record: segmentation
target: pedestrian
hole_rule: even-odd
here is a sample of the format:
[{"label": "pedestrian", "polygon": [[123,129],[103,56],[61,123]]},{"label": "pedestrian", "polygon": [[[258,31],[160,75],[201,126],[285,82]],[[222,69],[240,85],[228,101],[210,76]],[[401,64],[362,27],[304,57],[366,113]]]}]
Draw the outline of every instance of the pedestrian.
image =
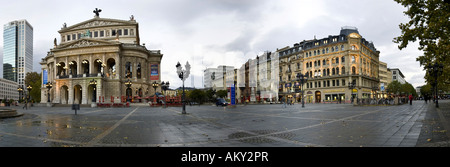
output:
[{"label": "pedestrian", "polygon": [[27,111],[27,101],[26,99],[23,107],[24,110],[25,108]]},{"label": "pedestrian", "polygon": [[410,105],[412,105],[413,96],[410,94],[409,97]]},{"label": "pedestrian", "polygon": [[283,104],[283,106],[282,107],[286,108],[286,100],[284,96],[283,96],[281,100]]}]

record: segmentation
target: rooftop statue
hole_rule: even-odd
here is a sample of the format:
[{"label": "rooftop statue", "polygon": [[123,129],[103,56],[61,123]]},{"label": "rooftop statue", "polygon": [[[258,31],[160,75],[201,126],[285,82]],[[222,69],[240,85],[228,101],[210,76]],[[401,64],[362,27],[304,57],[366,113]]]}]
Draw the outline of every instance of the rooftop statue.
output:
[{"label": "rooftop statue", "polygon": [[99,17],[99,13],[103,10],[95,8],[96,9],[92,12],[96,14],[96,17]]}]

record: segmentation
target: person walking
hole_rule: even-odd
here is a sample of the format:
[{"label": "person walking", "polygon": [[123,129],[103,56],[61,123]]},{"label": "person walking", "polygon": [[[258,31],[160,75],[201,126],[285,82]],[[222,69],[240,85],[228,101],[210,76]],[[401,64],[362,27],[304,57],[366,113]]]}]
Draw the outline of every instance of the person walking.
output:
[{"label": "person walking", "polygon": [[286,108],[286,100],[284,96],[283,96],[281,100],[283,104],[283,106],[282,107]]},{"label": "person walking", "polygon": [[27,101],[26,99],[23,107],[24,110],[25,108],[27,111]]},{"label": "person walking", "polygon": [[410,105],[412,105],[413,96],[410,94],[409,97]]}]

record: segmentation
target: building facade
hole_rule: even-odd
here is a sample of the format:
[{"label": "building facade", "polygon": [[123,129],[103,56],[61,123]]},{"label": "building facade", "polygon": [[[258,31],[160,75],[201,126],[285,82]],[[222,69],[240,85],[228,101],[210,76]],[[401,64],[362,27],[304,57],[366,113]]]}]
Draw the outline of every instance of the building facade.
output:
[{"label": "building facade", "polygon": [[[298,89],[299,83],[296,76],[299,73],[305,74],[308,78],[307,84],[303,85],[305,101],[313,103],[322,102],[349,101],[353,98],[368,98],[376,94],[379,86],[379,53],[371,42],[366,41],[359,33],[356,27],[342,27],[339,35],[331,35],[325,38],[319,39],[305,40],[296,44],[292,47],[286,47],[278,50],[280,57],[280,84],[279,86],[280,96],[286,96],[296,101],[301,99]],[[349,83],[354,83],[354,89],[349,88]]]},{"label": "building facade", "polygon": [[[51,82],[53,86],[50,90],[50,98],[52,103],[71,104],[92,104],[100,102],[111,103],[123,102],[124,98],[147,97],[155,94],[155,90],[150,83],[156,82],[160,84],[161,76],[160,63],[163,56],[159,50],[148,50],[145,46],[140,44],[139,29],[138,23],[131,15],[130,20],[120,20],[116,19],[102,18],[97,15],[93,18],[71,26],[64,25],[59,31],[61,41],[58,45],[56,37],[54,43],[54,48],[50,49],[46,57],[40,62],[42,71],[41,103],[47,103],[47,92],[46,83]],[[156,92],[161,92],[161,87],[158,87]],[[132,83],[128,86],[124,83]]]},{"label": "building facade", "polygon": [[401,69],[395,68],[389,68],[390,73],[391,71],[392,77],[392,81],[397,81],[401,83],[401,84],[405,84],[406,82],[405,77],[400,70]]},{"label": "building facade", "polygon": [[26,87],[24,82],[25,78],[27,72],[32,72],[33,66],[33,28],[30,23],[26,20],[15,20],[17,21],[12,21],[4,25],[3,38],[3,78],[13,81],[18,83],[18,86]]},{"label": "building facade", "polygon": [[380,61],[379,68],[379,73],[380,85],[379,89],[380,93],[379,92],[378,98],[382,98],[382,97],[386,98],[387,92],[386,90],[388,85],[392,82],[392,74],[390,70],[388,70],[387,65],[387,63]]},{"label": "building facade", "polygon": [[18,99],[24,97],[20,95],[19,96],[18,87],[18,83],[7,79],[1,78],[0,79],[0,99],[7,99],[20,100]]}]

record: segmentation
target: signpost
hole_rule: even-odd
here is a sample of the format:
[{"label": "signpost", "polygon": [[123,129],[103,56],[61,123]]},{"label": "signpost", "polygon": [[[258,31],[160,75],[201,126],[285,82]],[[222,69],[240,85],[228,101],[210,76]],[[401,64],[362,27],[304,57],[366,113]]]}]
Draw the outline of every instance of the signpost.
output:
[{"label": "signpost", "polygon": [[72,104],[72,110],[75,110],[75,115],[77,115],[77,110],[80,110],[80,104]]}]

